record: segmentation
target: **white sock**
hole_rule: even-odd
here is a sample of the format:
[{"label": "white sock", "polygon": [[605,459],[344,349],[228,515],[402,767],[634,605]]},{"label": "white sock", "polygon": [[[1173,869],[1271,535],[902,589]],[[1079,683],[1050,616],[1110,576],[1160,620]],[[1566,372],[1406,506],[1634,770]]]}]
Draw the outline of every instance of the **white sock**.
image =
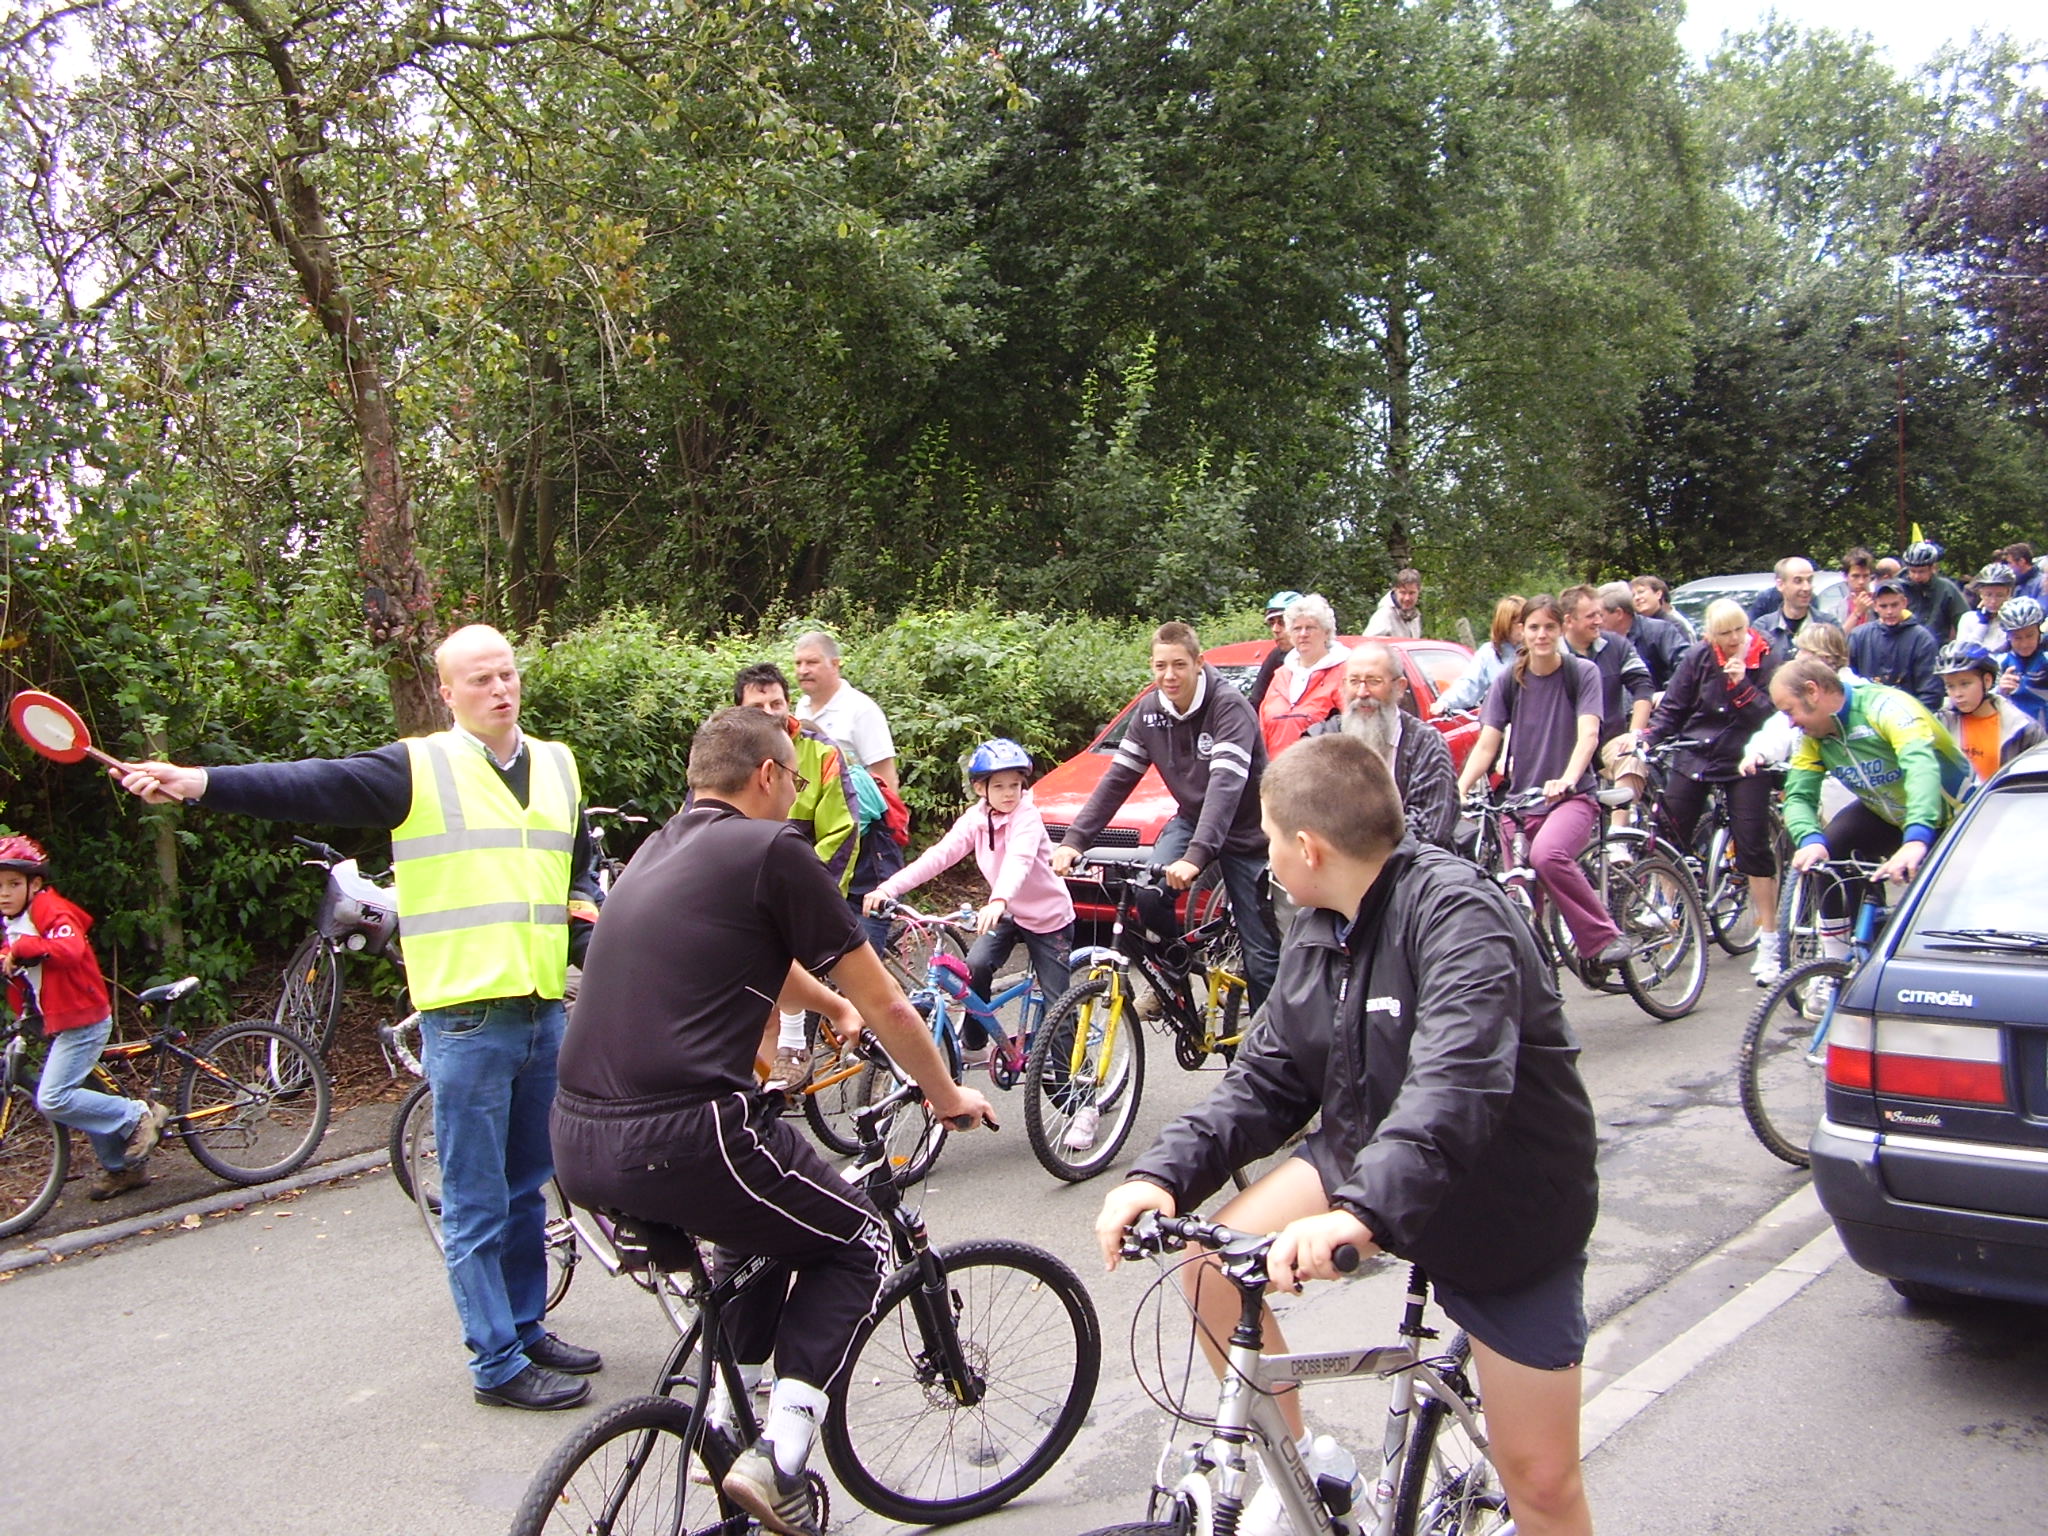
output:
[{"label": "white sock", "polygon": [[[728,1431],[737,1424],[739,1416],[721,1376],[714,1384],[707,1410],[709,1420]],[[751,1395],[765,1373],[765,1363],[743,1364],[737,1367],[743,1391]]]},{"label": "white sock", "polygon": [[794,1476],[803,1470],[829,1400],[825,1391],[808,1383],[785,1376],[779,1376],[772,1387],[762,1438],[768,1442],[777,1467],[785,1477]]},{"label": "white sock", "polygon": [[1832,960],[1848,961],[1850,954],[1850,948],[1846,929],[1838,932],[1823,931],[1820,937],[1822,957]]},{"label": "white sock", "polygon": [[808,1044],[805,1023],[805,1012],[780,1012],[779,1021],[778,1047],[804,1050]]}]

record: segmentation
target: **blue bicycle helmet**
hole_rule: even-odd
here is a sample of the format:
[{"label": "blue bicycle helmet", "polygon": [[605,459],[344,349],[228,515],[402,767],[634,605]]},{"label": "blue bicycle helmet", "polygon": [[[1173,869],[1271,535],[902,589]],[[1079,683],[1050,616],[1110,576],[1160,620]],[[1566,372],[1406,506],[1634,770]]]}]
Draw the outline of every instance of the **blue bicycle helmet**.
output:
[{"label": "blue bicycle helmet", "polygon": [[967,767],[969,784],[977,783],[998,772],[1014,770],[1023,772],[1028,779],[1032,771],[1031,755],[1018,742],[1005,738],[996,738],[983,743],[971,754]]},{"label": "blue bicycle helmet", "polygon": [[1269,600],[1263,613],[1269,617],[1277,613],[1284,613],[1287,607],[1301,598],[1303,594],[1293,590],[1282,590],[1274,594]]},{"label": "blue bicycle helmet", "polygon": [[2048,616],[2041,603],[2034,598],[2022,596],[2010,599],[1998,609],[1998,621],[2003,629],[2010,631],[2041,625]]},{"label": "blue bicycle helmet", "polygon": [[1941,676],[1977,671],[1989,675],[1995,675],[2000,668],[1997,659],[1982,645],[1968,641],[1952,641],[1942,647],[1935,659],[1934,672]]}]

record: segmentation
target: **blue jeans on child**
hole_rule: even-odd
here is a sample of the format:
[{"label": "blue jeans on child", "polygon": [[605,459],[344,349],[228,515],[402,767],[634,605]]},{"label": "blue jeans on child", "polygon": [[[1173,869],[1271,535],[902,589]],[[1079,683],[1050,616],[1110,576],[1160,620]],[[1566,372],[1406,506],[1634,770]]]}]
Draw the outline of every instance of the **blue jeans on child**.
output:
[{"label": "blue jeans on child", "polygon": [[[1268,860],[1264,855],[1219,853],[1216,858],[1244,953],[1249,1007],[1255,1010],[1263,1004],[1276,976],[1279,945],[1265,912],[1264,893]],[[1154,845],[1150,862],[1161,868],[1182,858],[1192,840],[1197,824],[1183,812],[1170,819],[1162,829]]]},{"label": "blue jeans on child", "polygon": [[[1024,943],[1032,968],[1048,1008],[1066,991],[1070,981],[1069,957],[1073,947],[1074,931],[1072,923],[1045,934],[1023,929],[1005,914],[987,933],[977,936],[966,957],[972,988],[985,1000],[993,998],[993,976],[1020,940]],[[970,1050],[988,1044],[986,1028],[969,1013],[962,1028],[962,1044]]]},{"label": "blue jeans on child", "polygon": [[433,1089],[435,1133],[442,1180],[444,1259],[477,1388],[496,1388],[527,1369],[524,1350],[542,1338],[547,1282],[544,1187],[553,1174],[549,1128],[565,1014],[560,1001],[527,996],[422,1011],[423,1061]]},{"label": "blue jeans on child", "polygon": [[36,1094],[37,1107],[53,1122],[84,1131],[98,1161],[108,1172],[119,1171],[125,1166],[126,1142],[141,1120],[145,1107],[138,1101],[81,1087],[111,1036],[112,1022],[111,1017],[92,1025],[62,1031],[51,1037]]}]

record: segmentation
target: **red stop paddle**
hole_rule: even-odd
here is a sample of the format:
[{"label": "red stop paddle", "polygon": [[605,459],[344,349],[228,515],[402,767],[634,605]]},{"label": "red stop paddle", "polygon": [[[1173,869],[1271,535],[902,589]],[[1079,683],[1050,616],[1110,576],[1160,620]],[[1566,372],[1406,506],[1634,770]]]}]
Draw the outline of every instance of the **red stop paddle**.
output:
[{"label": "red stop paddle", "polygon": [[16,692],[9,705],[9,719],[15,731],[36,752],[59,763],[76,763],[88,756],[113,768],[127,769],[130,765],[94,747],[84,721],[68,704],[53,695],[33,690]]}]

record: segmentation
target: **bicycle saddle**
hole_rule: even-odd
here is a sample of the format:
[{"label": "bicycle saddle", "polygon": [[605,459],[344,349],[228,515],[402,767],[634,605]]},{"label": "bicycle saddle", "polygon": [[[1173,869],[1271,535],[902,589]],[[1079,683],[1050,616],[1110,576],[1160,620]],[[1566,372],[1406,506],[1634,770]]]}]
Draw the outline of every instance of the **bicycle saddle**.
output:
[{"label": "bicycle saddle", "polygon": [[608,1208],[603,1214],[612,1222],[611,1240],[625,1270],[651,1269],[662,1274],[688,1270],[697,1254],[696,1240],[691,1234],[676,1226],[631,1216]]},{"label": "bicycle saddle", "polygon": [[138,994],[138,1002],[152,1007],[174,1002],[185,996],[199,985],[199,977],[188,976],[176,981],[149,988]]},{"label": "bicycle saddle", "polygon": [[1597,789],[1594,794],[1595,801],[1603,807],[1615,808],[1631,804],[1637,798],[1634,790],[1621,785]]}]

